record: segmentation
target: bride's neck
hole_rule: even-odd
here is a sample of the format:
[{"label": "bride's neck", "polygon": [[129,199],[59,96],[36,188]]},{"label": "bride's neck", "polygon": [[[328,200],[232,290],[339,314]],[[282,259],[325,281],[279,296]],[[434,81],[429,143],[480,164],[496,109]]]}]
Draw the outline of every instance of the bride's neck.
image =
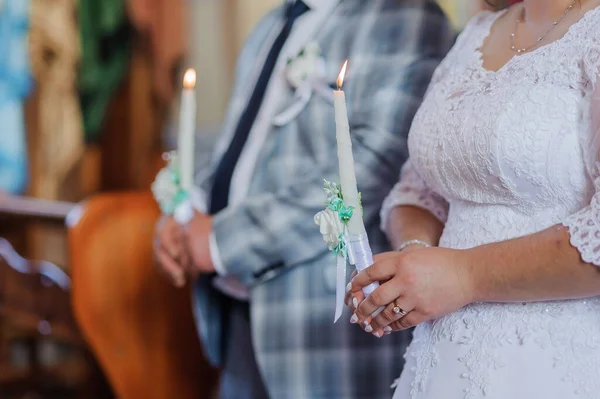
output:
[{"label": "bride's neck", "polygon": [[[523,0],[523,4],[525,11],[525,17],[528,22],[539,23],[557,20],[573,2],[573,0]],[[579,2],[582,0],[576,0]]]}]

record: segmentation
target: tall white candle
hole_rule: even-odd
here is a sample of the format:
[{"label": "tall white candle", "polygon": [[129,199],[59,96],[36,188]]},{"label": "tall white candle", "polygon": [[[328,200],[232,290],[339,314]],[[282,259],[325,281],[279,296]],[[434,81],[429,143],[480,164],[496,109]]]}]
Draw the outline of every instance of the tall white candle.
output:
[{"label": "tall white candle", "polygon": [[181,99],[179,122],[178,145],[177,151],[181,180],[181,185],[183,189],[189,192],[192,188],[194,184],[194,164],[195,138],[196,104],[195,93],[194,89],[196,81],[196,73],[194,69],[188,69],[184,75]]},{"label": "tall white candle", "polygon": [[339,166],[340,184],[342,191],[345,205],[354,207],[354,212],[352,217],[348,223],[348,230],[350,234],[366,234],[357,184],[350,132],[345,95],[342,88],[348,62],[346,61],[343,66],[337,81],[338,89],[334,91],[334,101],[336,128],[336,134]]},{"label": "tall white candle", "polygon": [[[345,205],[354,207],[354,212],[348,223],[349,243],[348,251],[356,270],[360,272],[373,264],[373,258],[364,223],[356,177],[355,168],[345,96],[342,87],[347,67],[347,60],[343,66],[337,81],[338,89],[334,91],[334,102],[336,126],[336,136],[337,142],[340,183]],[[336,315],[335,319],[339,318],[343,304],[345,273],[338,268],[337,283]],[[362,289],[363,293],[368,297],[380,284],[375,282]],[[372,316],[376,316],[384,308],[379,308]]]}]

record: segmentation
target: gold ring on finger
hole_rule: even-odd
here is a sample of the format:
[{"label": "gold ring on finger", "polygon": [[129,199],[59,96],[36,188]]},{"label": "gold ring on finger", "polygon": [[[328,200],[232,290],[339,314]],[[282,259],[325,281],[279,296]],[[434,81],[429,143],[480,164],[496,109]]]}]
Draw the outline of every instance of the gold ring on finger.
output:
[{"label": "gold ring on finger", "polygon": [[393,312],[401,317],[403,317],[407,315],[409,313],[403,309],[396,303],[394,303],[394,307],[392,310]]}]

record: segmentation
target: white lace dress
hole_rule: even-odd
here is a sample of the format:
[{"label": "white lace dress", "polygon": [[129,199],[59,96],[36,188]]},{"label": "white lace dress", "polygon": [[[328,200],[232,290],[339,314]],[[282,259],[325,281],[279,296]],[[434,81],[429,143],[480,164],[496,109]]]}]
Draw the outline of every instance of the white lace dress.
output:
[{"label": "white lace dress", "polygon": [[[479,49],[500,13],[483,12],[472,20],[445,61],[439,67],[422,106],[415,118],[409,139],[410,159],[403,169],[401,180],[387,199],[382,210],[382,220],[386,221],[393,206],[408,204],[428,209],[446,224],[439,246],[463,249],[531,234],[561,223],[569,227],[572,244],[577,247],[586,261],[600,266],[600,179],[596,117],[600,114],[593,111],[597,76],[600,66],[600,7],[589,12],[560,40],[513,59],[497,72],[485,71]],[[407,364],[398,384],[394,399],[537,399],[600,398],[600,297],[584,300],[506,304],[495,303],[473,304],[445,317],[418,326],[406,356]]]}]

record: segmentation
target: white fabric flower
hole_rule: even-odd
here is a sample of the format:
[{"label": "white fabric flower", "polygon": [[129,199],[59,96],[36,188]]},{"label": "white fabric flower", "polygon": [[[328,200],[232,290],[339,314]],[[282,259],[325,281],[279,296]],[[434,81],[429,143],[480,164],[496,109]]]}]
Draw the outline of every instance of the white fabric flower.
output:
[{"label": "white fabric flower", "polygon": [[329,250],[336,248],[339,242],[339,238],[343,231],[343,225],[336,212],[329,208],[316,214],[314,218],[315,223],[320,226],[320,232],[323,236],[324,241],[328,246]]},{"label": "white fabric flower", "polygon": [[178,187],[173,180],[172,171],[171,173],[170,167],[166,167],[160,170],[152,184],[151,189],[156,200],[164,213],[171,213],[175,210],[170,208],[174,206],[173,202],[178,192]]},{"label": "white fabric flower", "polygon": [[323,73],[321,66],[321,51],[318,43],[314,42],[308,44],[297,57],[291,60],[290,61],[286,69],[286,77],[290,85],[295,89],[299,88],[303,83],[318,75]]}]

